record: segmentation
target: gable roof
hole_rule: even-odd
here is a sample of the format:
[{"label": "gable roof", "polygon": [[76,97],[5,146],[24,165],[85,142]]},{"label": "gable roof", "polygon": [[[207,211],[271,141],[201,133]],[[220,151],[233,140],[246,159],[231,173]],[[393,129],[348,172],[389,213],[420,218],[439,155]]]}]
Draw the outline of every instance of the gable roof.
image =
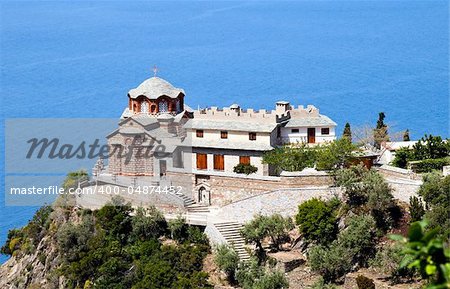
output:
[{"label": "gable roof", "polygon": [[293,118],[289,119],[285,126],[285,127],[290,128],[300,127],[313,126],[336,126],[337,124],[328,117],[324,115],[320,115],[318,116],[312,116]]}]

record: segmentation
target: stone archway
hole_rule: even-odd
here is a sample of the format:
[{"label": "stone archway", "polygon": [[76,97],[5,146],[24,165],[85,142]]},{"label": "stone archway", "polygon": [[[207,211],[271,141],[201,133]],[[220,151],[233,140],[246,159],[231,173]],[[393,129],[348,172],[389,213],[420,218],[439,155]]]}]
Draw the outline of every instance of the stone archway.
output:
[{"label": "stone archway", "polygon": [[197,203],[203,205],[209,206],[211,203],[211,198],[210,189],[209,185],[205,183],[201,183],[195,187],[195,198]]}]

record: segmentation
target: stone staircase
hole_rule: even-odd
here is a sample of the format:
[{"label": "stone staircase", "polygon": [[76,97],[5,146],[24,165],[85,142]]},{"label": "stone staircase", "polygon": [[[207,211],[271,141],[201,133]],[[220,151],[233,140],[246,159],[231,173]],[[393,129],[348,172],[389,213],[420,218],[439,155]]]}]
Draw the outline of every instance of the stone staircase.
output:
[{"label": "stone staircase", "polygon": [[194,200],[191,198],[182,193],[176,193],[175,195],[182,199],[184,203],[185,208],[186,207],[190,207],[188,206],[194,205],[196,204]]},{"label": "stone staircase", "polygon": [[241,260],[248,260],[250,257],[246,249],[245,239],[241,236],[240,231],[242,229],[243,225],[236,222],[222,222],[220,223],[215,223],[214,225],[226,241],[228,245],[233,247],[236,252]]}]

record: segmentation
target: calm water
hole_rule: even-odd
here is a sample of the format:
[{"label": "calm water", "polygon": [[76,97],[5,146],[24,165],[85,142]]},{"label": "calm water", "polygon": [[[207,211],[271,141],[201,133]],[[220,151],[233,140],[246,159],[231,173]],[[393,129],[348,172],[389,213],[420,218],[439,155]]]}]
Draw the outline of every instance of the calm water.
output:
[{"label": "calm water", "polygon": [[[156,63],[160,68],[159,75],[187,91],[187,103],[193,107],[210,105],[225,106],[237,101],[242,107],[271,108],[276,100],[283,99],[298,104],[314,104],[338,123],[340,132],[346,120],[355,125],[375,122],[378,111],[384,111],[394,130],[410,129],[413,138],[428,133],[449,136],[448,99],[448,5],[446,1],[389,1],[360,1],[246,2],[156,2],[46,3],[2,2],[0,13],[2,126],[0,133],[3,151],[3,119],[14,117],[118,117],[127,103],[126,92],[152,75],[151,69]],[[8,229],[24,225],[36,208],[6,207],[0,197],[0,243],[4,242]]]}]

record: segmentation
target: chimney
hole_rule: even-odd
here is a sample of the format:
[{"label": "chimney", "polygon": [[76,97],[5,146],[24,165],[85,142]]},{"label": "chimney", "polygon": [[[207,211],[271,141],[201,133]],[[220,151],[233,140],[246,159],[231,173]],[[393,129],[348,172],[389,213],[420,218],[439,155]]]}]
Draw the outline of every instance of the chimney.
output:
[{"label": "chimney", "polygon": [[238,114],[239,116],[240,112],[240,106],[237,104],[233,104],[230,106],[230,110]]},{"label": "chimney", "polygon": [[286,101],[280,101],[276,102],[276,114],[283,114],[289,110],[290,110],[290,103]]}]

